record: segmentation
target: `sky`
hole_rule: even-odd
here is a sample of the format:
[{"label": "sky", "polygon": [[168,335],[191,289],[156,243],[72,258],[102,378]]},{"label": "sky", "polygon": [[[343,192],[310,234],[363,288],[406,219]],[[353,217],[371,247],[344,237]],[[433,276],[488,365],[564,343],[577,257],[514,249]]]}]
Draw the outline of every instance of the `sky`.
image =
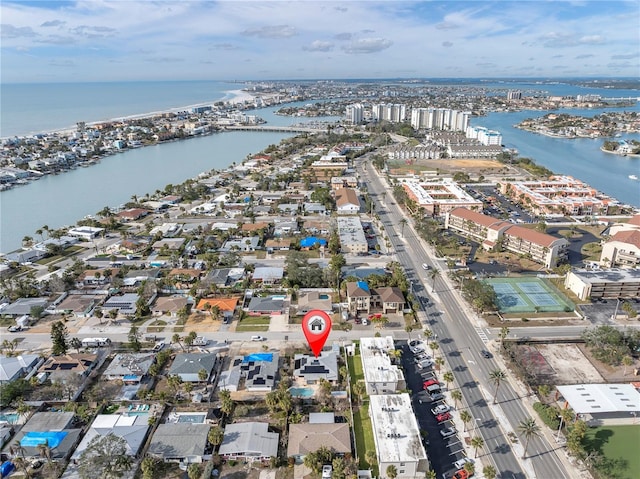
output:
[{"label": "sky", "polygon": [[524,77],[640,77],[640,1],[577,1],[547,0],[511,1],[363,1],[199,0],[100,0],[66,1],[42,0],[24,1],[2,0],[0,7],[0,81],[4,83],[166,80],[244,80],[381,78]]}]

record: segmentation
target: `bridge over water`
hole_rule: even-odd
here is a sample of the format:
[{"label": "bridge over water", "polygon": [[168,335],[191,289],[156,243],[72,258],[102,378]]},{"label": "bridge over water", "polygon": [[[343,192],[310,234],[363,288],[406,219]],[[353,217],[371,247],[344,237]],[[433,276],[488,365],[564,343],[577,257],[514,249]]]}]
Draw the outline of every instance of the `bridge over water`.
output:
[{"label": "bridge over water", "polygon": [[231,126],[227,126],[223,127],[223,130],[228,131],[257,131],[274,132],[297,133],[320,133],[327,132],[327,126],[324,125],[315,127],[309,126],[286,126],[264,125],[235,125]]}]

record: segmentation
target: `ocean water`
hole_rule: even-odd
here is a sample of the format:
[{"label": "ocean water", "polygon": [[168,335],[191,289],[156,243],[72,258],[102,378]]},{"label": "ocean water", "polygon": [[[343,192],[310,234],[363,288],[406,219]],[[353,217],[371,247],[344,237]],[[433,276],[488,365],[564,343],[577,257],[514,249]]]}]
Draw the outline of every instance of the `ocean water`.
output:
[{"label": "ocean water", "polygon": [[2,101],[0,112],[0,137],[10,137],[16,135],[24,135],[72,127],[78,122],[83,121],[87,123],[107,120],[115,118],[183,107],[201,103],[230,99],[233,95],[230,91],[242,89],[245,85],[241,83],[232,83],[201,81],[164,81],[160,82],[66,83],[22,84],[0,84],[0,94]]}]

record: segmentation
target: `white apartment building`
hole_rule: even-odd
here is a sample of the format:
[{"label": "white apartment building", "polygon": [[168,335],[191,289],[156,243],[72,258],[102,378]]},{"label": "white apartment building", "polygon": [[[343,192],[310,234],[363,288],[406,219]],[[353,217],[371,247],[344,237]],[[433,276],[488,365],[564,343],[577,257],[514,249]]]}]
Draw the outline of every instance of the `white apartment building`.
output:
[{"label": "white apartment building", "polygon": [[415,129],[432,129],[439,130],[466,131],[471,113],[458,111],[445,108],[416,108],[411,110],[411,126]]},{"label": "white apartment building", "polygon": [[406,106],[403,104],[376,104],[372,105],[372,119],[379,121],[388,121],[394,123],[402,122],[406,120]]},{"label": "white apartment building", "polygon": [[419,478],[423,479],[429,468],[429,463],[420,433],[420,429],[411,404],[410,396],[406,393],[401,394],[379,395],[371,395],[369,410],[380,473],[380,477],[385,478],[387,469],[391,464],[395,467],[398,479]]},{"label": "white apartment building", "polygon": [[[640,269],[616,269],[590,270],[574,270],[569,272],[566,277],[564,286],[575,294],[582,300],[601,298],[610,299],[622,298],[620,299],[640,298]],[[620,314],[624,313],[620,310]]]},{"label": "white apartment building", "polygon": [[493,145],[502,145],[502,136],[499,132],[494,130],[490,130],[484,127],[478,126],[468,126],[466,129],[466,137],[472,139],[477,139],[479,143],[486,146]]},{"label": "white apartment building", "polygon": [[355,125],[362,123],[364,116],[364,106],[358,102],[357,104],[349,105],[347,106],[346,111],[347,121]]},{"label": "white apartment building", "polygon": [[406,388],[406,383],[403,371],[396,365],[392,363],[390,355],[395,349],[393,338],[390,335],[385,337],[377,337],[361,338],[360,348],[363,371],[367,394],[371,396],[381,394],[395,393]]},{"label": "white apartment building", "polygon": [[368,250],[368,245],[360,219],[356,216],[345,216],[337,218],[337,225],[341,248],[342,253],[366,253]]}]

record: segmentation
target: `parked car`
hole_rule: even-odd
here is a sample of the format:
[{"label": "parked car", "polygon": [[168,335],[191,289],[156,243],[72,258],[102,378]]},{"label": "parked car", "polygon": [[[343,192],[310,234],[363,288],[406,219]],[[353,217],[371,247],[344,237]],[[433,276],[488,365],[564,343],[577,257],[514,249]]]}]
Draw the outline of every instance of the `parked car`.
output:
[{"label": "parked car", "polygon": [[457,432],[454,426],[451,426],[439,431],[441,432],[440,433],[444,439],[452,436],[456,434]]},{"label": "parked car", "polygon": [[21,326],[17,325],[13,325],[8,328],[8,332],[19,332],[23,330],[23,329]]},{"label": "parked car", "polygon": [[464,468],[465,464],[468,463],[472,463],[476,462],[472,459],[467,457],[464,457],[454,462],[454,467],[459,470]]},{"label": "parked car", "polygon": [[450,407],[446,404],[441,404],[431,409],[432,414],[437,415],[445,413],[449,411]]},{"label": "parked car", "polygon": [[456,471],[452,477],[452,479],[467,479],[470,477],[468,472],[466,470],[462,469],[457,471]]},{"label": "parked car", "polygon": [[443,400],[445,397],[441,392],[437,392],[429,395],[432,402]]},{"label": "parked car", "polygon": [[437,422],[442,423],[440,422],[444,422],[450,420],[452,416],[451,415],[449,412],[445,412],[445,413],[437,415],[436,418]]},{"label": "parked car", "polygon": [[424,381],[423,385],[423,389],[427,389],[430,386],[434,385],[439,384],[438,380],[434,379],[432,379]]},{"label": "parked car", "polygon": [[158,352],[162,350],[166,345],[167,344],[163,341],[159,341],[161,342],[156,343],[152,349],[153,352]]},{"label": "parked car", "polygon": [[419,340],[413,340],[409,342],[409,348],[410,350],[413,354],[417,354],[425,351],[425,346],[423,342]]},{"label": "parked car", "polygon": [[332,475],[332,465],[323,465],[322,470],[322,479],[331,479]]},{"label": "parked car", "polygon": [[258,335],[255,335],[251,336],[251,341],[263,341],[267,339],[262,336]]}]

